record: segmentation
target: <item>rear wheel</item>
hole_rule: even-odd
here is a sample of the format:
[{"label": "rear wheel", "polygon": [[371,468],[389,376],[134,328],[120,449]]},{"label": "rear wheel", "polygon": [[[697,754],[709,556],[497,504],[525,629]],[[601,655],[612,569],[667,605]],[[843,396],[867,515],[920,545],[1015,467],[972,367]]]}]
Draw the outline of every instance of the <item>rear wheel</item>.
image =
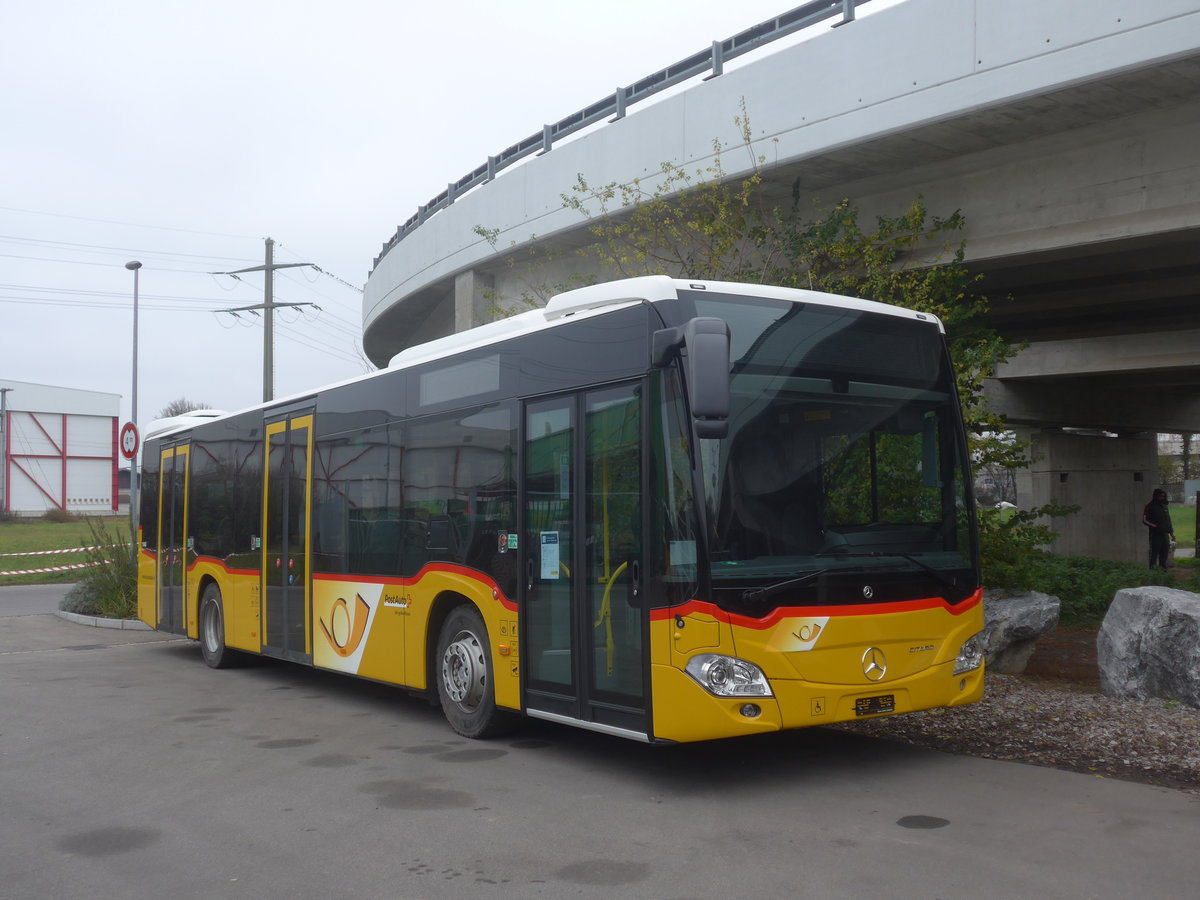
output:
[{"label": "rear wheel", "polygon": [[512,725],[512,715],[498,710],[495,703],[493,669],[486,628],[479,613],[472,607],[463,605],[453,610],[444,623],[439,637],[436,661],[436,673],[438,696],[447,719],[456,732],[468,738],[481,738],[498,734]]},{"label": "rear wheel", "polygon": [[224,668],[232,664],[236,652],[226,648],[222,600],[220,589],[214,584],[208,584],[201,597],[199,613],[199,639],[203,657],[207,665],[214,668]]}]

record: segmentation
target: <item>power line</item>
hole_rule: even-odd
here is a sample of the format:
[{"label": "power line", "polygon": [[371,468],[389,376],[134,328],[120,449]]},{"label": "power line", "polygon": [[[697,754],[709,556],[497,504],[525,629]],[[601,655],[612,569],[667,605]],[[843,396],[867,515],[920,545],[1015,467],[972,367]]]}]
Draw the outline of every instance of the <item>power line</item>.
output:
[{"label": "power line", "polygon": [[[346,362],[359,363],[368,362],[357,354],[357,347],[351,343],[353,350],[340,347],[298,332],[286,323],[280,323],[280,333],[284,339]],[[81,300],[37,298],[16,298],[0,297],[0,304],[30,305],[40,307],[55,307],[92,310],[129,309],[129,303],[100,301],[92,302]],[[142,310],[182,313],[205,313],[212,314],[229,312],[218,308],[188,308],[173,304],[141,303]],[[246,323],[252,326],[260,323],[260,321]]]},{"label": "power line", "polygon": [[[127,292],[90,290],[79,288],[55,287],[45,287],[34,285],[0,283],[0,290],[22,291],[36,293],[71,294],[85,296],[125,298],[129,299]],[[168,300],[186,302],[196,302],[220,304],[226,302],[219,299],[178,295],[156,294],[142,294],[141,297],[156,300]]]},{"label": "power line", "polygon": [[[345,301],[340,301],[312,288],[310,286],[302,285],[293,278],[289,277],[287,273],[281,273],[281,276],[299,287],[306,288],[319,297],[331,304],[339,305],[343,305]],[[349,327],[355,327],[354,322],[341,317],[329,310],[319,307],[328,315]]]},{"label": "power line", "polygon": [[289,325],[280,322],[279,333],[281,337],[308,348],[348,362],[359,363],[365,361],[351,351],[311,339],[309,336],[298,333]]},{"label": "power line", "polygon": [[[360,294],[364,293],[364,289],[344,279],[337,275],[326,270],[315,264],[309,263],[308,265],[321,274],[355,291]],[[298,258],[300,258],[287,247],[280,243],[279,248]]]},{"label": "power line", "polygon": [[47,239],[31,238],[9,235],[0,235],[0,241],[8,241],[16,243],[81,249],[87,252],[118,252],[124,255],[130,253],[163,257],[178,257],[209,261],[239,263],[252,261],[244,258],[216,256],[209,254],[196,254],[173,251],[147,251],[138,248],[116,247],[75,242],[58,241]]},{"label": "power line", "polygon": [[260,271],[264,273],[264,298],[261,304],[231,309],[226,311],[233,313],[261,309],[264,313],[263,376],[263,402],[267,403],[274,399],[273,348],[274,326],[274,309],[282,307],[298,307],[314,304],[308,303],[279,303],[275,301],[273,289],[273,276],[276,269],[300,267],[310,265],[306,263],[277,263],[273,262],[274,241],[268,237],[265,241],[265,261],[263,265],[250,267],[231,272],[209,273],[236,276],[244,273]]},{"label": "power line", "polygon": [[[20,298],[0,297],[0,303],[46,307],[62,307],[93,310],[112,309],[128,310],[131,303],[44,298]],[[164,305],[150,304],[142,307],[156,311],[195,312],[215,312],[219,310],[209,308],[182,308],[177,305]]]},{"label": "power line", "polygon": [[173,232],[252,240],[260,239],[253,236],[216,232],[202,231],[198,230],[120,221],[27,209],[4,206],[0,206],[0,210],[27,214],[92,222]]},{"label": "power line", "polygon": [[[52,258],[0,253],[0,258],[20,259],[21,260],[50,262],[58,264],[92,266],[108,268],[114,267],[114,263],[109,262]],[[197,275],[209,273],[202,270],[186,269],[178,269],[155,266],[153,271],[160,272],[168,272]],[[140,255],[150,258],[154,257],[155,253],[144,253]],[[213,260],[221,260],[214,257]]]}]

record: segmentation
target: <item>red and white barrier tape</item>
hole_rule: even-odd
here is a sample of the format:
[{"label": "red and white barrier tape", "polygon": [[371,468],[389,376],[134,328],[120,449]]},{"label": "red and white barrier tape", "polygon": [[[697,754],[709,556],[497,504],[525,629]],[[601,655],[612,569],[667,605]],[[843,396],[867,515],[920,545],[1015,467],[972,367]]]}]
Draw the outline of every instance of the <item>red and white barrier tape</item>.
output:
[{"label": "red and white barrier tape", "polygon": [[107,546],[84,547],[37,551],[31,551],[8,553],[0,553],[0,557],[17,557],[66,554],[91,551],[103,549],[111,549],[114,547],[125,545],[111,545]]},{"label": "red and white barrier tape", "polygon": [[0,571],[0,576],[21,575],[38,574],[81,569],[102,565],[112,562],[112,560],[105,560],[97,562],[81,563],[55,567],[8,571]]}]

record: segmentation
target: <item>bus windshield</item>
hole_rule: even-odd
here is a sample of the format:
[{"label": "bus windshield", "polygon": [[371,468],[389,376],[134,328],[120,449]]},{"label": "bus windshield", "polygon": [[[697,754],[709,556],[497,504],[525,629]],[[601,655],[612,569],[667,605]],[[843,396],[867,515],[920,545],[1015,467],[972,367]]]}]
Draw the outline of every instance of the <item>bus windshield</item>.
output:
[{"label": "bus windshield", "polygon": [[731,412],[727,437],[699,441],[711,581],[716,601],[724,606],[763,608],[817,595],[823,602],[864,602],[863,580],[889,585],[887,597],[938,595],[957,603],[978,587],[963,434],[953,379],[941,334],[934,323],[857,309],[707,294],[691,297],[697,315],[722,317],[731,328]]}]

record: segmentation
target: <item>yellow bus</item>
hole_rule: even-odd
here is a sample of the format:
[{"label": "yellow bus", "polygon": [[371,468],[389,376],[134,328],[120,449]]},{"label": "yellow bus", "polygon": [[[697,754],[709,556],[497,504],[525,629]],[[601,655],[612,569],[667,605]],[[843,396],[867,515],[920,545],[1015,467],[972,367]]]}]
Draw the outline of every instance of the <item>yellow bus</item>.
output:
[{"label": "yellow bus", "polygon": [[782,288],[650,276],[597,285],[557,295],[545,307],[404,350],[386,370],[237,413],[171,420],[147,434],[142,465],[139,617],[160,631],[196,638],[207,665],[223,668],[247,653],[274,657],[402,687],[440,703],[451,726],[464,737],[487,737],[525,715],[647,742],[684,742],[745,735],[970,703],[983,695],[982,608],[975,513],[962,419],[941,323],[933,316],[859,299]]}]

